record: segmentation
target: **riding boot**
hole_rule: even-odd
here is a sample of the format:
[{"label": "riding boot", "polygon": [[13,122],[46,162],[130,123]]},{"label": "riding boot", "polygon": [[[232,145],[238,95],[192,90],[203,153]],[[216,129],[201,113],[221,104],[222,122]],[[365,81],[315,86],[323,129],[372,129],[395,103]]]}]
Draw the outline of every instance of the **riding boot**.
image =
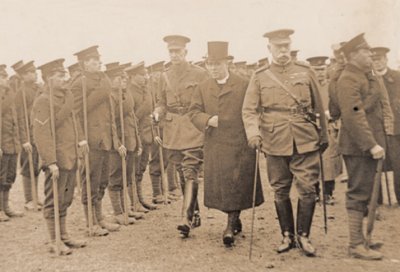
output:
[{"label": "riding boot", "polygon": [[139,204],[145,208],[145,209],[149,210],[153,210],[157,209],[157,206],[153,204],[146,202],[143,195],[142,186],[142,181],[136,181],[137,196],[138,196]]},{"label": "riding boot", "polygon": [[309,257],[312,257],[316,255],[316,250],[311,243],[309,237],[315,208],[315,204],[316,204],[314,199],[303,199],[305,200],[298,199],[297,216],[297,240],[299,248],[303,250],[304,254]]},{"label": "riding boot", "polygon": [[283,237],[281,244],[277,249],[277,253],[283,253],[288,251],[295,246],[294,239],[294,226],[293,211],[291,201],[288,197],[288,199],[277,201],[279,200],[275,200],[275,206],[278,217],[281,230],[281,233]]},{"label": "riding boot", "polygon": [[193,180],[187,180],[185,186],[184,196],[182,208],[182,222],[177,228],[185,238],[189,236],[190,229],[192,226],[192,220],[194,212],[193,208],[194,202],[195,204],[194,197],[195,196],[197,196],[197,191],[195,191],[195,181]]}]

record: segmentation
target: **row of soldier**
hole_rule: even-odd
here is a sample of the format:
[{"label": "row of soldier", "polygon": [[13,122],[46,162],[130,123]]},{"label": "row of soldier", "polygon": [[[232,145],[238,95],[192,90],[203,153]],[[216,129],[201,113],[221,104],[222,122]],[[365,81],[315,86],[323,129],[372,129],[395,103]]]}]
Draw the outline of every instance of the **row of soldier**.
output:
[{"label": "row of soldier", "polygon": [[[201,225],[199,206],[197,201],[199,173],[204,160],[204,205],[227,213],[227,226],[223,234],[223,243],[227,246],[234,244],[234,236],[242,231],[240,211],[263,204],[261,182],[255,166],[257,153],[266,154],[269,181],[275,193],[275,205],[283,237],[282,243],[277,250],[280,254],[298,246],[308,256],[315,256],[316,251],[309,238],[315,206],[319,193],[318,181],[324,172],[322,190],[327,202],[332,202],[335,179],[340,175],[343,157],[349,172],[349,188],[345,205],[349,215],[350,239],[349,251],[352,256],[368,259],[382,259],[382,254],[364,245],[362,223],[372,191],[372,183],[377,159],[384,159],[384,144],[377,140],[376,131],[390,136],[394,155],[399,144],[393,129],[393,112],[399,109],[394,88],[387,87],[391,104],[372,72],[372,54],[362,35],[333,48],[335,57],[327,70],[326,63],[327,57],[315,57],[307,59],[311,66],[295,59],[290,50],[292,30],[285,29],[265,33],[273,62],[261,64],[258,69],[241,69],[242,63],[233,64],[226,42],[209,42],[205,61],[197,66],[186,61],[186,45],[191,39],[177,35],[165,37],[171,61],[167,69],[161,62],[146,68],[143,62],[135,65],[114,63],[106,65],[106,72],[101,72],[100,54],[95,46],[76,53],[79,62],[70,68],[70,79],[66,83],[63,58],[40,66],[44,86],[39,90],[36,80],[36,69],[32,62],[13,65],[17,73],[7,84],[7,75],[3,72],[1,196],[1,221],[20,214],[11,210],[8,204],[9,189],[15,178],[15,169],[18,151],[21,145],[20,161],[27,209],[37,209],[37,178],[40,166],[45,172],[45,199],[43,209],[51,240],[50,249],[63,254],[71,254],[71,247],[83,247],[85,242],[73,239],[66,232],[66,214],[73,197],[76,175],[82,175],[82,201],[90,235],[102,236],[118,229],[119,225],[132,223],[156,204],[178,199],[181,189],[183,193],[182,221],[177,227],[183,237],[188,237],[191,230]],[[148,163],[153,191],[153,204],[143,199],[141,181]],[[387,69],[386,48],[375,48],[374,53],[377,74],[383,76]],[[107,187],[114,213],[113,222],[106,221],[102,213],[102,200]],[[298,189],[297,227],[295,231],[292,206],[289,194],[294,179]],[[362,69],[361,75],[368,74],[367,80],[341,77],[342,72],[353,68]],[[398,83],[398,75],[393,71],[384,84]],[[398,194],[398,167],[391,160],[395,176],[396,197]],[[374,123],[364,116],[372,113],[379,115]],[[55,178],[59,201],[54,201],[53,192]],[[171,169],[168,184],[163,178],[166,169]],[[59,223],[55,218],[54,205],[59,206]],[[181,188],[177,187],[173,177],[178,172]],[[57,241],[57,224],[60,225],[60,241]],[[342,144],[338,139],[338,133],[342,133]],[[371,131],[370,126],[383,125]],[[256,194],[252,202],[253,186]],[[375,112],[379,105],[383,110]]]}]

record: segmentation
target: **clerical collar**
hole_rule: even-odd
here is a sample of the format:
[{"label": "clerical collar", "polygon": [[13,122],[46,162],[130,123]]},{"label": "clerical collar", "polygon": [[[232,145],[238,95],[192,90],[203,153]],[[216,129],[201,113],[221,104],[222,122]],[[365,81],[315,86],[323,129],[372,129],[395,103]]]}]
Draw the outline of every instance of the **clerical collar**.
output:
[{"label": "clerical collar", "polygon": [[375,73],[380,76],[382,76],[386,74],[388,69],[386,67],[384,70],[380,71],[375,70]]},{"label": "clerical collar", "polygon": [[231,74],[227,73],[227,76],[224,78],[220,80],[216,80],[218,84],[223,85],[221,84],[226,84],[227,80],[228,80],[230,75]]}]

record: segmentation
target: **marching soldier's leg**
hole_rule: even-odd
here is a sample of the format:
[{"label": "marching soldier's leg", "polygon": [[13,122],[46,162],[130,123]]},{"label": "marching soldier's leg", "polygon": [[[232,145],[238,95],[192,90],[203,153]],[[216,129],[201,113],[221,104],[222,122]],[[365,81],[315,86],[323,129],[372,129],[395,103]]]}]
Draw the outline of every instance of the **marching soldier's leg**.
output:
[{"label": "marching soldier's leg", "polygon": [[3,175],[3,173],[1,173],[3,179],[4,176],[5,181],[5,185],[3,187],[3,209],[5,213],[8,217],[22,217],[23,213],[12,209],[9,204],[9,193],[12,186],[15,181],[16,176],[16,172],[17,154],[3,154],[2,163],[1,167],[3,167],[1,171],[5,170],[7,172]]},{"label": "marching soldier's leg", "polygon": [[60,179],[64,179],[65,175],[65,187],[58,191],[63,195],[61,195],[60,202],[60,225],[61,239],[67,247],[76,248],[81,248],[87,245],[86,241],[82,240],[75,239],[70,236],[67,231],[66,223],[67,211],[71,205],[73,200],[75,185],[76,171],[74,168],[73,170],[60,170]]},{"label": "marching soldier's leg", "polygon": [[[196,205],[197,201],[198,187],[198,172],[203,158],[202,149],[200,148],[180,151],[180,155],[182,158],[182,168],[185,180],[185,187],[183,204],[182,209],[182,223],[178,226],[178,230],[180,230],[182,235],[186,238],[189,234],[190,228],[193,227],[193,219]],[[172,160],[175,161],[175,159]]]},{"label": "marching soldier's leg", "polygon": [[[92,203],[93,227],[93,236],[104,236],[108,235],[108,231],[102,228],[98,225],[98,221],[96,217],[95,207],[97,200],[97,196],[101,175],[101,171],[104,158],[103,153],[104,151],[92,149],[89,153],[90,173]],[[87,195],[86,176],[84,173],[82,176],[82,202],[86,219],[88,225],[88,208]]]},{"label": "marching soldier's leg", "polygon": [[346,193],[346,207],[348,215],[349,225],[349,253],[352,257],[370,260],[378,260],[383,258],[383,254],[378,251],[365,247],[365,240],[363,232],[363,219],[368,209],[369,202],[373,188],[374,179],[377,163],[377,161],[369,157],[355,156],[344,156],[344,158],[348,172],[349,177],[348,182],[348,189]]},{"label": "marching soldier's leg", "polygon": [[320,170],[319,151],[310,152],[303,154],[299,154],[295,151],[290,163],[291,172],[296,176],[297,183],[296,184],[299,194],[297,213],[297,239],[299,247],[302,249],[306,256],[315,256],[316,250],[311,243],[309,238],[316,201],[316,194],[315,185],[319,182]]},{"label": "marching soldier's leg", "polygon": [[[136,211],[141,212],[146,212],[146,210],[153,210],[157,208],[156,206],[152,204],[147,202],[144,198],[143,192],[142,189],[142,185],[143,173],[145,172],[147,165],[149,162],[149,160],[151,145],[144,145],[142,154],[136,164],[136,171],[135,175],[136,179],[136,186],[137,196],[139,200]],[[150,172],[153,170],[149,169]],[[153,195],[154,193],[154,188],[153,190]],[[150,177],[151,177],[151,173],[150,173]]]},{"label": "marching soldier's leg", "polygon": [[111,232],[117,231],[120,229],[120,225],[109,222],[105,219],[102,213],[102,201],[107,187],[109,182],[109,153],[111,152],[103,151],[104,153],[104,159],[101,168],[98,170],[101,171],[100,181],[95,208],[96,212],[96,217],[100,226],[105,229]]},{"label": "marching soldier's leg", "polygon": [[[55,237],[55,230],[54,207],[54,203],[53,186],[52,177],[49,170],[45,170],[45,182],[44,187],[45,199],[43,208],[44,216],[47,226],[50,239],[49,250],[52,254],[57,252],[57,247]],[[62,199],[66,184],[66,176],[61,170],[57,183],[59,194],[59,202],[61,208]],[[60,255],[68,255],[72,253],[72,250],[62,242],[60,246]]]},{"label": "marching soldier's leg", "polygon": [[[136,164],[136,156],[135,152],[129,151],[128,151],[126,159],[127,170],[127,183],[128,197],[130,198],[131,193],[132,195],[133,197],[132,184],[132,178],[135,162]],[[143,211],[135,211],[130,208],[128,210],[128,216],[132,219],[140,219],[144,218],[144,213],[149,211],[146,209],[141,210]],[[121,187],[121,197],[122,209],[124,209],[124,206],[123,187]],[[131,201],[131,207],[134,202],[132,200]],[[123,186],[122,181],[121,179],[121,186]],[[136,220],[131,220],[134,221]]]},{"label": "marching soldier's leg", "polygon": [[168,188],[169,192],[168,196],[171,200],[175,201],[180,199],[181,191],[177,186],[176,167],[174,164],[170,163],[166,168],[167,177],[168,183]]},{"label": "marching soldier's leg", "polygon": [[295,246],[294,231],[294,223],[292,206],[290,198],[290,190],[293,178],[293,176],[289,168],[289,157],[273,156],[267,155],[267,168],[268,178],[272,188],[273,188],[275,195],[275,206],[278,217],[282,235],[283,237],[281,244],[277,249],[278,254],[279,253],[287,252]]}]

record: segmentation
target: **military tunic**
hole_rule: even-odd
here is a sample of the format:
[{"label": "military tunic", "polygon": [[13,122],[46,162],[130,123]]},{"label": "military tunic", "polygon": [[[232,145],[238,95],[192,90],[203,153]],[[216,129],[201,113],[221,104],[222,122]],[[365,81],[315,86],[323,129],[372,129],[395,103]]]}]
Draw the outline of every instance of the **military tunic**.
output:
[{"label": "military tunic", "polygon": [[49,90],[46,90],[35,100],[32,111],[33,129],[33,139],[35,140],[42,163],[42,167],[45,171],[45,185],[44,218],[49,219],[54,218],[54,199],[51,175],[48,166],[55,163],[59,169],[59,178],[57,182],[60,213],[60,217],[66,217],[68,207],[72,204],[75,180],[75,172],[78,158],[77,153],[77,143],[84,138],[82,130],[78,128],[76,120],[73,111],[73,95],[68,89],[54,89],[53,93],[55,124],[55,146],[54,144],[51,126]]},{"label": "military tunic", "polygon": [[9,191],[16,178],[17,158],[18,154],[20,151],[20,139],[18,136],[18,126],[15,106],[14,102],[15,98],[15,94],[13,90],[9,88],[0,88],[1,96],[1,109],[2,113],[1,120],[1,149],[3,153],[1,160],[0,171],[0,191]]},{"label": "military tunic", "polygon": [[369,73],[365,73],[354,65],[349,63],[341,74],[337,84],[338,104],[340,108],[342,124],[339,136],[339,150],[343,155],[349,177],[348,184],[348,190],[346,194],[346,208],[350,210],[356,210],[361,212],[365,212],[371,196],[377,163],[372,157],[369,150],[377,144],[385,148],[385,120],[390,119],[391,112],[387,97],[381,88],[376,78]]},{"label": "military tunic", "polygon": [[[247,81],[232,73],[230,73],[228,81],[223,85],[218,85],[215,80],[211,78],[200,84],[193,95],[190,110],[191,119],[194,125],[201,131],[205,131],[204,154],[204,203],[206,207],[218,209],[227,212],[247,209],[252,207],[252,196],[255,171],[255,151],[248,147],[243,122],[241,116],[241,112],[243,101],[247,86]],[[258,175],[257,185],[256,206],[263,204],[263,196],[261,182]],[[214,115],[218,115],[218,128],[208,127],[208,121]]]},{"label": "military tunic", "polygon": [[[259,135],[262,139],[262,150],[267,156],[268,176],[275,193],[275,200],[288,199],[293,177],[297,179],[297,187],[301,198],[315,198],[315,186],[318,182],[320,172],[319,151],[320,145],[327,142],[326,126],[325,117],[317,84],[315,77],[310,68],[297,62],[291,62],[283,66],[273,63],[269,67],[264,67],[256,71],[249,83],[243,105],[243,120],[248,140]],[[318,131],[315,125],[306,120],[304,114],[304,107],[320,114],[321,132]],[[296,102],[269,73],[286,86],[302,105],[301,108]],[[260,106],[262,108],[261,119],[258,112]]]}]

